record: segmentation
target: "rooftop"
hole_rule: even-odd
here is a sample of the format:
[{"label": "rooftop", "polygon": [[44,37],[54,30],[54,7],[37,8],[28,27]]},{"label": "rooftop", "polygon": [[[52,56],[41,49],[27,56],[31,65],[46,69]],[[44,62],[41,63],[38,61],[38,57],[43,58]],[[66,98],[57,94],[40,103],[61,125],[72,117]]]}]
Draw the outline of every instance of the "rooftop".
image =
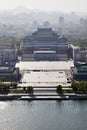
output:
[{"label": "rooftop", "polygon": [[87,66],[79,66],[76,68],[80,71],[87,71]]}]

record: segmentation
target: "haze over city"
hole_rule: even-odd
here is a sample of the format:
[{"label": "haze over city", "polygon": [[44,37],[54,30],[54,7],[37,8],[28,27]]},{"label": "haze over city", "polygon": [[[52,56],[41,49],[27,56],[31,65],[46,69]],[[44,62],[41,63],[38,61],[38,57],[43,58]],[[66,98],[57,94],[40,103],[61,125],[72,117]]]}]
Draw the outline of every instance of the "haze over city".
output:
[{"label": "haze over city", "polygon": [[87,130],[87,73],[87,0],[0,0],[0,130]]},{"label": "haze over city", "polygon": [[15,1],[11,0],[0,0],[0,10],[7,10],[15,8],[21,6],[26,7],[30,9],[35,9],[43,11],[57,11],[68,12],[72,11],[79,12],[87,12],[87,4],[86,6],[87,1],[85,0],[60,0],[62,1],[58,0],[13,0]]}]

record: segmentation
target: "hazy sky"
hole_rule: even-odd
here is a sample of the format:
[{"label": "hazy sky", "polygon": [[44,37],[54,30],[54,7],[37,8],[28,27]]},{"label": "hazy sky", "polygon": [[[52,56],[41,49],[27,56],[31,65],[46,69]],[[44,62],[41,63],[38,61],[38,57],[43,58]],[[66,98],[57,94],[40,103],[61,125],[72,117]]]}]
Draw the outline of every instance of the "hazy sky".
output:
[{"label": "hazy sky", "polygon": [[68,12],[70,11],[83,12],[87,12],[87,0],[0,0],[0,10],[7,9],[11,9],[15,8],[19,6],[24,6],[29,8],[30,9],[37,9],[47,11],[52,10],[56,11],[56,10],[60,11],[64,11]]}]

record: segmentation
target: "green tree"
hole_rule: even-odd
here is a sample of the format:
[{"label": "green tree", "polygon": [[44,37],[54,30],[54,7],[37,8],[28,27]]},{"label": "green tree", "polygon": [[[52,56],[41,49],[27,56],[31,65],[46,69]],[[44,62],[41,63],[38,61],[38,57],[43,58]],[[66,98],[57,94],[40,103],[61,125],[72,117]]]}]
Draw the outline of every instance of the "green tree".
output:
[{"label": "green tree", "polygon": [[62,86],[63,85],[58,85],[56,88],[56,92],[62,94],[63,93]]},{"label": "green tree", "polygon": [[17,88],[17,84],[18,83],[14,82],[10,85],[12,85],[15,90]]},{"label": "green tree", "polygon": [[87,93],[87,82],[82,81],[80,82],[72,82],[71,87],[73,88],[74,92],[83,94],[84,92],[84,94]]},{"label": "green tree", "polygon": [[30,86],[28,87],[27,88],[27,93],[32,94],[33,94],[33,88],[34,87]]},{"label": "green tree", "polygon": [[74,80],[71,85],[71,86],[76,93],[79,87],[79,83],[78,82],[74,82]]},{"label": "green tree", "polygon": [[9,93],[10,87],[10,86],[11,85],[7,84],[0,83],[0,94],[5,94]]},{"label": "green tree", "polygon": [[5,82],[6,80],[7,79],[3,76],[1,77],[0,78],[0,82]]}]

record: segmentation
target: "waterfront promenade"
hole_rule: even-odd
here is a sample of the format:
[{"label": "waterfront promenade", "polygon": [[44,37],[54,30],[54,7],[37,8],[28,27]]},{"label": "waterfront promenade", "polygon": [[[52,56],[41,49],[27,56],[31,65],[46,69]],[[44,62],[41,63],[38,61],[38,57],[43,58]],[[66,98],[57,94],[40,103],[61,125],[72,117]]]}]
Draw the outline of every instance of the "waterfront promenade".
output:
[{"label": "waterfront promenade", "polygon": [[14,94],[0,95],[0,100],[87,100],[87,94],[73,94],[75,93],[67,94],[52,94],[54,93],[46,94],[44,93],[43,95],[35,94]]}]

